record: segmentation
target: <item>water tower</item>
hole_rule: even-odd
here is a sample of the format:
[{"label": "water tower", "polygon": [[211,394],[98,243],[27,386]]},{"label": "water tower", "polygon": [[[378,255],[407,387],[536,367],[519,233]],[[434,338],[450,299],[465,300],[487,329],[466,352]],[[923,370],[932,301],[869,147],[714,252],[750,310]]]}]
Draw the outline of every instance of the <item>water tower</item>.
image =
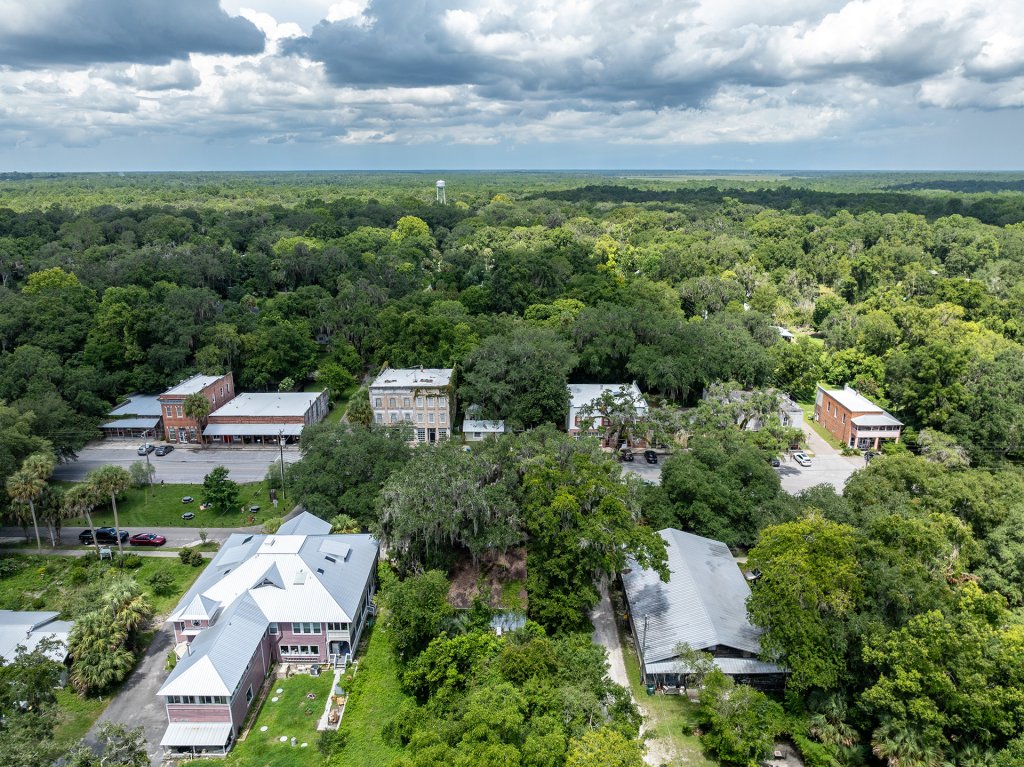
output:
[{"label": "water tower", "polygon": [[436,202],[442,205],[446,204],[445,187],[445,180],[438,180],[436,183]]}]

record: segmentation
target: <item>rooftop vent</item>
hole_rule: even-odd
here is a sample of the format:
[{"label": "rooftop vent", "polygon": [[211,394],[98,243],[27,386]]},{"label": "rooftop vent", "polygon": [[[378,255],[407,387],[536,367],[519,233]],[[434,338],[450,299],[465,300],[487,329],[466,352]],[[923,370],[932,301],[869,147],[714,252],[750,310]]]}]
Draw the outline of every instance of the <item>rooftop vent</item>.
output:
[{"label": "rooftop vent", "polygon": [[306,580],[307,572],[303,569],[299,569],[295,574],[293,581],[293,584],[298,585],[304,584]]}]

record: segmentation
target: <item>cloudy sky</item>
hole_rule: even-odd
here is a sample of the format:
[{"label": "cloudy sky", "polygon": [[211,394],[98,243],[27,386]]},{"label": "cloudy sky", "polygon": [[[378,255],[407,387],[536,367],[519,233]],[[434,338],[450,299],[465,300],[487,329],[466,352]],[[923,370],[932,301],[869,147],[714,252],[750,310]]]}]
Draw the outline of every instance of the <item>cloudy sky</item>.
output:
[{"label": "cloudy sky", "polygon": [[0,0],[0,170],[337,169],[469,168],[1024,169],[1024,0],[32,0]]}]

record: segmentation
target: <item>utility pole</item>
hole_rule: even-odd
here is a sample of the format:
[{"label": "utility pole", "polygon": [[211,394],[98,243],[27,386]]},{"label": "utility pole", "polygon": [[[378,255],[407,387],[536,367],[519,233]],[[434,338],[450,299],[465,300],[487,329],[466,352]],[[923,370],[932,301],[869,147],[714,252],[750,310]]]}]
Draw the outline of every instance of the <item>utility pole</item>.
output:
[{"label": "utility pole", "polygon": [[151,493],[151,488],[153,480],[153,474],[151,465],[149,452],[147,451],[145,455],[147,466],[147,480],[146,489],[144,493],[144,498],[145,500],[144,505],[148,506],[148,500]]},{"label": "utility pole", "polygon": [[283,449],[284,441],[283,428],[279,432],[279,442],[280,458],[281,470],[282,492],[282,500],[286,499],[285,484],[285,469]]}]

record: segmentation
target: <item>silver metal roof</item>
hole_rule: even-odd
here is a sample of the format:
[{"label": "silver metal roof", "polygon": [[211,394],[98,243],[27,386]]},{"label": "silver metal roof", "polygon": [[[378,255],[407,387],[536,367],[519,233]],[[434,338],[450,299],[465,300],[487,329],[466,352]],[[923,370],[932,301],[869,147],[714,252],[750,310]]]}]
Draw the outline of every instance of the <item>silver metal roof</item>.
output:
[{"label": "silver metal roof", "polygon": [[884,412],[877,414],[865,415],[857,416],[851,419],[853,423],[858,426],[886,426],[895,427],[904,425],[899,420]]},{"label": "silver metal roof", "polygon": [[187,653],[181,657],[159,691],[157,695],[213,695],[230,696],[246,671],[249,662],[268,628],[269,621],[250,594],[244,594],[225,610],[222,616],[209,628],[202,630],[192,642]]},{"label": "silver metal roof", "polygon": [[848,385],[841,389],[829,389],[819,384],[818,388],[833,398],[837,403],[851,412],[874,413],[884,413],[883,409],[875,404]]},{"label": "silver metal roof", "polygon": [[463,421],[463,433],[470,433],[476,432],[487,433],[498,433],[500,434],[505,432],[505,422],[502,420],[472,420],[468,419]]},{"label": "silver metal roof", "polygon": [[750,593],[746,580],[725,544],[675,529],[668,529],[658,532],[666,542],[670,580],[665,584],[654,570],[641,569],[633,562],[630,570],[622,575],[631,616],[643,649],[645,664],[669,660],[677,656],[676,647],[682,642],[697,650],[723,646],[755,654],[760,652],[759,631],[747,619],[746,600]]},{"label": "silver metal roof", "polygon": [[567,387],[570,394],[570,407],[575,408],[580,408],[590,404],[600,398],[605,391],[614,394],[618,394],[624,390],[627,394],[631,395],[635,407],[643,412],[647,407],[647,403],[637,384],[634,382],[630,384],[571,384]]},{"label": "silver metal roof", "polygon": [[196,375],[188,379],[167,390],[160,395],[162,397],[181,397],[202,391],[203,389],[221,379],[224,376],[206,375]]},{"label": "silver metal roof", "polygon": [[160,417],[136,417],[134,418],[124,418],[104,423],[98,428],[105,429],[129,428],[146,429],[152,429],[156,427],[160,421]]},{"label": "silver metal roof", "polygon": [[162,415],[162,406],[158,399],[157,395],[147,395],[133,394],[125,401],[110,411],[109,415],[113,417],[134,416],[142,417],[147,416],[158,417]]},{"label": "silver metal roof", "polygon": [[[722,672],[730,676],[783,673],[784,669],[773,663],[764,661],[754,658],[740,658],[726,657],[724,658],[715,658],[714,663]],[[645,667],[647,674],[675,674],[688,673],[692,670],[676,660],[647,663]]]},{"label": "silver metal roof", "polygon": [[172,722],[168,726],[160,745],[167,747],[222,747],[226,744],[232,728],[231,722],[210,722],[206,723]]},{"label": "silver metal roof", "polygon": [[326,535],[330,533],[331,529],[330,523],[306,511],[304,511],[283,523],[278,530],[278,535]]},{"label": "silver metal roof", "polygon": [[70,621],[56,620],[59,613],[52,611],[20,611],[0,610],[0,656],[10,662],[17,654],[17,646],[24,646],[29,653],[45,638],[52,638],[63,643],[63,647],[48,653],[48,657],[59,662],[63,661],[67,654],[66,649],[68,637],[74,624]]}]

